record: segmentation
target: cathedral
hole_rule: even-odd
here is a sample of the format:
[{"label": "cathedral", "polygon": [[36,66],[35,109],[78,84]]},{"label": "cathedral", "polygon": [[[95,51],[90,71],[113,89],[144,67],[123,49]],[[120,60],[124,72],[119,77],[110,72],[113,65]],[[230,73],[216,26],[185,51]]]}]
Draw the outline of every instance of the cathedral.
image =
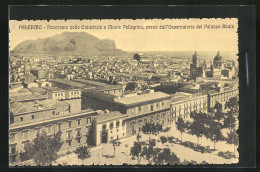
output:
[{"label": "cathedral", "polygon": [[233,62],[231,67],[225,67],[225,62],[223,58],[218,51],[213,61],[213,65],[212,63],[209,69],[207,66],[205,59],[203,63],[201,63],[198,55],[196,51],[195,52],[192,57],[192,63],[190,66],[190,77],[191,79],[195,79],[198,77],[209,77],[218,78],[225,77],[231,79],[233,76],[235,72],[234,66],[235,68],[234,62]]}]

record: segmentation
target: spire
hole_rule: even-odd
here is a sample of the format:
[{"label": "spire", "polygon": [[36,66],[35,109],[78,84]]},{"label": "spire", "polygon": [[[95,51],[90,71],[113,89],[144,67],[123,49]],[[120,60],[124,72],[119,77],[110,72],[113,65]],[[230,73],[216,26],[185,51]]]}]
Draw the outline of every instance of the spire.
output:
[{"label": "spire", "polygon": [[220,55],[219,51],[218,49],[217,56],[219,56]]}]

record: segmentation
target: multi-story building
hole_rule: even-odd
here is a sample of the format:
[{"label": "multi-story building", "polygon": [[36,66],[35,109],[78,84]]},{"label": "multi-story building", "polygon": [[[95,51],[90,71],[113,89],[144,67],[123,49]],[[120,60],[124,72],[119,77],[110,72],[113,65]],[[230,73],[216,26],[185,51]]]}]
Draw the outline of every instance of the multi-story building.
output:
[{"label": "multi-story building", "polygon": [[46,78],[46,75],[45,70],[41,69],[31,69],[30,71],[33,75],[37,77],[37,79],[42,79]]},{"label": "multi-story building", "polygon": [[218,102],[222,104],[223,110],[224,108],[226,103],[230,98],[235,97],[239,98],[238,93],[239,95],[239,91],[238,88],[234,86],[235,87],[219,87],[214,90],[211,90],[207,92],[208,96],[208,108],[211,108],[215,106],[216,102]]},{"label": "multi-story building", "polygon": [[60,150],[60,153],[68,150],[73,149],[78,146],[83,144],[87,145],[92,139],[92,135],[89,132],[91,129],[92,120],[99,114],[95,111],[90,110],[86,110],[79,113],[72,114],[68,115],[52,115],[47,118],[41,118],[33,120],[24,121],[10,124],[9,129],[10,137],[9,141],[10,153],[10,163],[17,163],[23,161],[22,157],[23,151],[24,153],[24,148],[28,142],[32,141],[36,136],[44,131],[49,135],[56,133],[60,131],[62,133],[61,138],[64,142]]},{"label": "multi-story building", "polygon": [[114,111],[115,112],[104,111],[106,112],[102,112],[95,120],[94,118],[93,124],[94,128],[93,129],[94,143],[95,145],[99,145],[103,143],[108,143],[109,141],[118,139],[122,138],[126,136],[126,124],[124,119],[125,119],[127,115],[121,114],[120,112]]},{"label": "multi-story building", "polygon": [[135,134],[141,130],[142,125],[147,122],[161,123],[165,126],[171,123],[170,114],[170,103],[171,95],[166,94],[161,92],[154,92],[152,91],[148,93],[144,94],[137,94],[127,95],[119,97],[112,95],[107,94],[96,91],[87,91],[82,94],[82,101],[86,106],[85,108],[97,109],[114,111],[118,111],[129,116],[126,119],[127,127],[126,136],[130,136]]},{"label": "multi-story building", "polygon": [[33,102],[16,102],[10,103],[10,123],[16,123],[26,121],[33,121],[40,118],[46,118],[50,117],[54,115],[67,114],[69,113],[69,104],[61,102],[60,101],[47,99],[48,100],[37,100]]},{"label": "multi-story building", "polygon": [[60,100],[66,99],[65,98],[66,94],[65,96],[66,91],[61,89],[57,87],[42,87],[47,90],[47,95],[49,99]]},{"label": "multi-story building", "polygon": [[206,94],[200,93],[191,94],[189,93],[177,93],[173,95],[172,94],[171,103],[171,119],[176,120],[180,116],[185,119],[189,119],[190,117],[190,113],[194,111],[200,112],[207,113],[208,107],[208,102],[207,98],[208,98]]}]

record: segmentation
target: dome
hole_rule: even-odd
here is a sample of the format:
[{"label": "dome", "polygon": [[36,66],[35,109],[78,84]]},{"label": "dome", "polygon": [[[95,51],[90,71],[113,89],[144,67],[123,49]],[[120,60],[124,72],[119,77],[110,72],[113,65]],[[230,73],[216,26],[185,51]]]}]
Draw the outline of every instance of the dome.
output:
[{"label": "dome", "polygon": [[220,55],[219,50],[213,61],[213,66],[216,68],[221,68],[224,62],[224,60],[222,56]]},{"label": "dome", "polygon": [[219,50],[216,56],[215,55],[214,61],[223,61],[224,60],[222,56],[220,55]]}]

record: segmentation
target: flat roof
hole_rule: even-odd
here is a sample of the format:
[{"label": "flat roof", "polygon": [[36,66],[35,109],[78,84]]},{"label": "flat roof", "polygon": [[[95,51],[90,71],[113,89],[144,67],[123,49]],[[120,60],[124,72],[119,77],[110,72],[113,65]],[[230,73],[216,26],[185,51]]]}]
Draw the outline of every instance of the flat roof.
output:
[{"label": "flat roof", "polygon": [[57,78],[53,79],[50,79],[51,82],[56,82],[64,84],[75,87],[80,88],[95,88],[92,86],[90,86],[82,83],[71,81],[66,80]]},{"label": "flat roof", "polygon": [[84,79],[78,78],[77,79],[73,79],[73,81],[81,83],[90,85],[95,86],[103,87],[106,86],[110,86],[110,84],[108,84],[96,81]]},{"label": "flat roof", "polygon": [[147,102],[155,100],[171,98],[171,95],[161,92],[155,92],[153,93],[143,94],[130,97],[127,97],[121,98],[115,101],[115,102],[126,105],[130,105],[140,103]]},{"label": "flat roof", "polygon": [[113,112],[107,112],[107,113],[105,112],[100,114],[97,119],[97,123],[101,123],[107,121],[118,119],[123,118],[129,116],[127,115],[119,113],[121,112],[115,111],[111,111]]},{"label": "flat roof", "polygon": [[203,96],[208,96],[204,94],[200,92],[201,93],[189,94],[187,93],[183,93],[173,94],[171,99],[171,103],[175,103],[180,102],[187,101],[202,97]]},{"label": "flat roof", "polygon": [[10,124],[9,127],[10,130],[13,130],[25,127],[28,127],[41,124],[44,123],[48,123],[58,121],[60,120],[72,118],[84,115],[93,113],[97,114],[97,112],[92,110],[93,109],[85,109],[87,110],[83,110],[83,111],[71,114],[57,115],[53,115],[48,118],[42,118],[26,121],[15,123]]}]

